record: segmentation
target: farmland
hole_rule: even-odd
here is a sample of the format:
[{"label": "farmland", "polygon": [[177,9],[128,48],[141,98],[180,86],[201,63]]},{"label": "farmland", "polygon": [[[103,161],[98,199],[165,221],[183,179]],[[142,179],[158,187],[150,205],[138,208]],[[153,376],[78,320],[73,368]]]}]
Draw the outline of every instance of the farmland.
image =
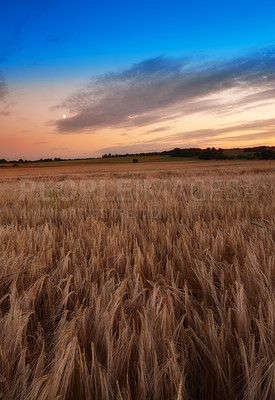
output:
[{"label": "farmland", "polygon": [[78,163],[11,167],[0,168],[0,181],[0,390],[2,398],[9,400],[96,399],[156,399],[210,400],[221,399],[267,400],[275,398],[275,273],[275,200],[275,161],[190,161],[150,160],[135,164],[127,162]]}]

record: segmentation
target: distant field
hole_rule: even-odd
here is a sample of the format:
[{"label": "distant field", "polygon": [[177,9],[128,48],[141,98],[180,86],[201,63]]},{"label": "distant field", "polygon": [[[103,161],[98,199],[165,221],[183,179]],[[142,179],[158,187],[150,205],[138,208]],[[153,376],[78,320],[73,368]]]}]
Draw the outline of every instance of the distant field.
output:
[{"label": "distant field", "polygon": [[[124,163],[129,164],[133,163],[133,158],[138,159],[138,163],[159,162],[174,162],[179,161],[183,162],[188,161],[199,162],[201,161],[193,158],[172,157],[168,155],[161,155],[157,156],[136,156],[128,157],[124,156],[120,157],[100,158],[96,159],[76,160],[64,161],[42,162],[30,163],[17,163],[19,168],[42,167],[48,166],[55,167],[65,166],[86,165],[100,165],[119,164]],[[240,154],[245,154],[240,150],[225,150],[224,153],[228,156],[236,156]],[[0,167],[7,168],[13,167],[13,163],[9,164],[0,164]]]},{"label": "distant field", "polygon": [[24,167],[0,168],[0,398],[8,400],[171,400],[275,400],[275,317],[275,196],[275,161],[172,161],[148,160],[141,163],[86,163],[67,165]]},{"label": "distant field", "polygon": [[109,174],[115,172],[137,172],[161,170],[166,171],[180,171],[200,168],[204,169],[215,168],[223,169],[230,168],[275,168],[275,161],[257,160],[248,161],[246,160],[211,160],[209,161],[193,159],[172,158],[164,156],[161,160],[157,157],[142,158],[140,163],[134,163],[126,157],[110,159],[88,160],[83,161],[76,160],[68,162],[51,162],[28,164],[20,164],[17,168],[12,166],[0,168],[0,177],[9,177],[52,176],[67,176],[71,174]]},{"label": "distant field", "polygon": [[[18,167],[29,167],[62,166],[83,165],[96,164],[112,164],[129,163],[133,163],[133,158],[137,158],[139,163],[147,162],[170,161],[174,159],[169,156],[142,156],[128,157],[124,157],[117,157],[103,158],[93,159],[79,160],[57,161],[50,162],[22,163],[18,163]],[[12,164],[8,165],[2,164],[3,167],[7,166],[8,167],[12,167]]]}]

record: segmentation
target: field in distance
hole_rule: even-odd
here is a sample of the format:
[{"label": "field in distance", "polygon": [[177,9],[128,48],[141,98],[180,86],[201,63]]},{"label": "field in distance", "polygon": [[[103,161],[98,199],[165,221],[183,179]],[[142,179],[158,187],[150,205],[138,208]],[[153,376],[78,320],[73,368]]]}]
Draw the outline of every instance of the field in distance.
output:
[{"label": "field in distance", "polygon": [[0,168],[0,177],[5,178],[11,178],[37,176],[60,176],[67,177],[70,175],[95,174],[108,174],[116,172],[127,172],[140,173],[146,171],[177,171],[181,172],[185,170],[208,169],[249,169],[256,169],[275,168],[275,160],[212,160],[182,159],[173,158],[166,156],[150,156],[146,157],[140,157],[140,163],[133,163],[133,158],[126,157],[122,157],[102,159],[78,160],[53,162],[22,164],[18,164],[18,168],[11,165]]},{"label": "field in distance", "polygon": [[[138,159],[139,163],[145,162],[145,163],[149,162],[170,161],[174,160],[170,156],[160,155],[157,156],[138,156],[128,157],[126,156],[116,157],[98,158],[84,159],[66,160],[56,161],[28,163],[17,163],[17,167],[35,167],[56,166],[89,165],[100,164],[98,165],[106,164],[110,164],[133,163],[133,158]],[[3,167],[13,167],[13,163],[8,164],[0,164]],[[181,158],[175,158],[175,162],[176,161]]]}]

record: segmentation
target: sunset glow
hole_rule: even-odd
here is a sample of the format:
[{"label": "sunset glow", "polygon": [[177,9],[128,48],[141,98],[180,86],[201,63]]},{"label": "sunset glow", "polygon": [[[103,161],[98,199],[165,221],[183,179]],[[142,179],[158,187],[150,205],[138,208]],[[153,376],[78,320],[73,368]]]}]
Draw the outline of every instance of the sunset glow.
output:
[{"label": "sunset glow", "polygon": [[[65,158],[101,156],[105,152],[118,153],[167,150],[177,147],[240,147],[266,145],[274,145],[275,120],[274,113],[275,53],[274,49],[275,29],[271,19],[275,5],[265,0],[260,10],[245,1],[241,7],[236,0],[225,7],[215,1],[208,4],[200,0],[196,7],[174,0],[167,11],[165,3],[156,2],[132,4],[129,9],[125,2],[93,5],[85,0],[80,8],[74,1],[12,1],[3,5],[0,50],[0,158],[13,159],[19,158],[32,159],[47,157],[60,157]],[[238,4],[238,16],[234,11]]]}]

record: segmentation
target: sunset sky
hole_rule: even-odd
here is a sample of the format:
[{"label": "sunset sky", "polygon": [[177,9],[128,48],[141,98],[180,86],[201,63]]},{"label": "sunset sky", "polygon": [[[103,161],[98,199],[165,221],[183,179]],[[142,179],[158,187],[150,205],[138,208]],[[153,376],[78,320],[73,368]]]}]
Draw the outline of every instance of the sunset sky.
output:
[{"label": "sunset sky", "polygon": [[275,144],[275,0],[250,1],[244,0],[223,2],[219,0],[175,1],[143,0],[139,1],[9,0],[1,4],[0,45],[0,158],[13,159],[36,159],[48,157],[74,158],[100,156],[104,153],[119,153],[167,150],[176,147],[238,147]]}]

